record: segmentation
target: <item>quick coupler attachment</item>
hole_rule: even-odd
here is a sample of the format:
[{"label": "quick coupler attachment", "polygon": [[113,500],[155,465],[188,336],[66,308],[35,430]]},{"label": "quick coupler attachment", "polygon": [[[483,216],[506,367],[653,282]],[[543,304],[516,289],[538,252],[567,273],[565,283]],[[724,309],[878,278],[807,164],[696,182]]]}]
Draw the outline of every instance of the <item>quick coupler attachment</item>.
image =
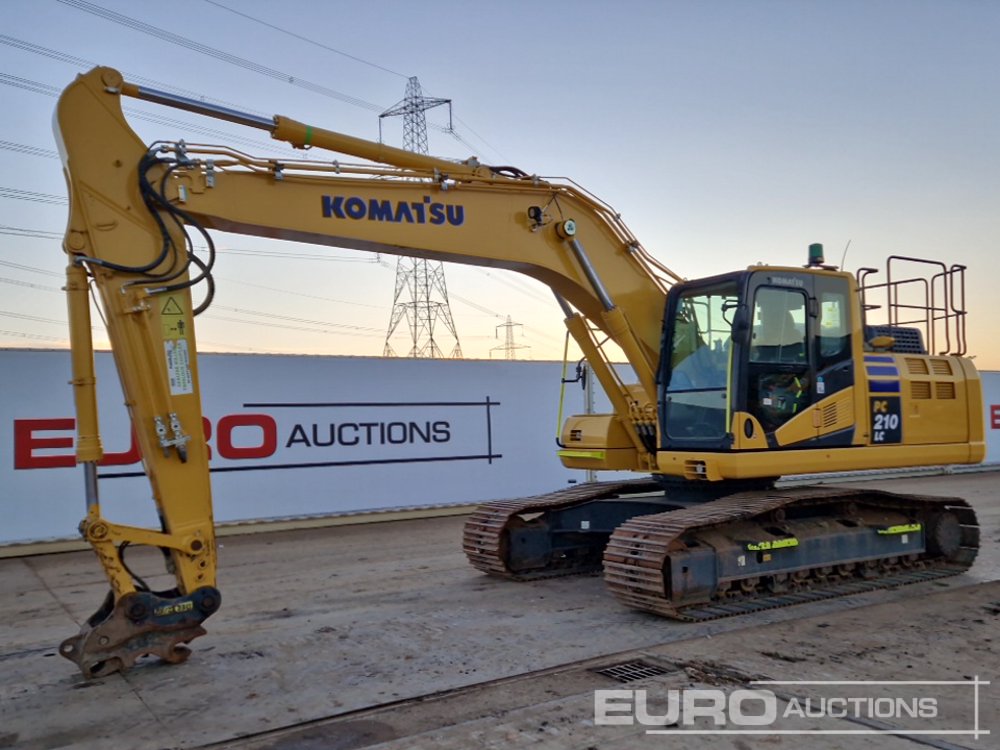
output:
[{"label": "quick coupler attachment", "polygon": [[207,632],[200,624],[218,609],[221,603],[221,594],[213,587],[203,587],[181,597],[176,590],[159,592],[133,592],[116,599],[110,591],[100,608],[86,621],[77,635],[64,641],[59,648],[60,654],[78,665],[86,679],[102,677],[131,668],[141,656],[152,655],[170,663],[181,663],[189,657],[191,651],[184,645]]}]

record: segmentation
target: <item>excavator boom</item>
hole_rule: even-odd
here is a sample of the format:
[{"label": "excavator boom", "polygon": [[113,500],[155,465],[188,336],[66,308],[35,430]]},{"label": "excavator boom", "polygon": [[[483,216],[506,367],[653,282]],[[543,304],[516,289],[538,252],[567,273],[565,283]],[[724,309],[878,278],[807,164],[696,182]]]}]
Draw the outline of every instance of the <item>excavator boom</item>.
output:
[{"label": "excavator boom", "polygon": [[[655,462],[628,416],[630,412],[652,420],[661,317],[667,287],[678,278],[649,257],[611,209],[574,185],[553,183],[510,169],[433,158],[306,125],[284,117],[262,118],[129,84],[112,68],[97,68],[80,77],[62,93],[54,123],[70,194],[70,216],[64,240],[78,425],[77,459],[84,467],[88,511],[80,531],[96,550],[112,586],[107,602],[61,650],[90,677],[128,667],[145,652],[176,662],[187,657],[182,644],[199,633],[201,621],[219,607],[207,450],[202,432],[194,316],[212,301],[214,256],[211,229],[392,254],[403,254],[515,270],[543,281],[554,290],[568,323],[625,420],[631,468],[650,468]],[[96,467],[102,456],[95,394],[88,291],[91,282],[99,295],[128,406],[162,524],[159,531],[118,525],[101,516]],[[198,147],[177,143],[144,144],[128,125],[120,106],[122,96],[136,97],[265,130],[296,147],[331,150],[372,164],[261,159],[224,147]],[[165,592],[149,592],[130,573],[123,557],[129,544],[163,549],[178,586]],[[626,352],[642,384],[637,390],[623,386],[598,342],[600,332]],[[200,232],[210,251],[203,257],[194,252],[190,231]],[[191,292],[202,288],[204,302],[194,303]],[[595,256],[587,253],[588,242],[601,249]]]}]

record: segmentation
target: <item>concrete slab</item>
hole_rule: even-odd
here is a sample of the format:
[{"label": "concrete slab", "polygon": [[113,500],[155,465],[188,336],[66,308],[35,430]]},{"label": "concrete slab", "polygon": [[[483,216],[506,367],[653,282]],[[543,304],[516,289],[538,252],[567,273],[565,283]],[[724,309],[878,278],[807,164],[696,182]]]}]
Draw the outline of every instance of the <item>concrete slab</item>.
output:
[{"label": "concrete slab", "polygon": [[[900,603],[899,618],[923,611],[934,594],[961,590],[977,582],[1000,578],[1000,474],[916,479],[921,493],[970,497],[984,526],[983,551],[970,574],[940,582],[846,598],[692,626],[626,610],[610,598],[597,576],[521,583],[490,580],[468,567],[459,548],[463,518],[443,518],[225,538],[220,549],[221,611],[208,622],[210,634],[194,642],[194,657],[182,667],[150,665],[88,684],[54,650],[97,607],[106,590],[96,562],[89,551],[0,561],[0,748],[197,747],[370,709],[374,706],[411,700],[620,653],[674,644],[687,651],[696,643],[757,627],[765,634],[810,617],[830,617],[870,605]],[[128,558],[140,575],[153,575],[160,565],[156,551],[137,550]],[[843,644],[826,643],[830,656],[842,659],[863,632],[842,634]],[[378,726],[361,725],[343,747],[363,747],[361,736],[378,738]],[[995,652],[984,649],[982,673],[1000,674]],[[586,746],[577,734],[560,748]],[[946,620],[959,633],[962,613]],[[820,664],[819,655],[807,654],[805,664]],[[936,631],[927,631],[928,644],[940,639]],[[578,708],[579,696],[560,694]],[[911,479],[877,485],[891,489]]]},{"label": "concrete slab", "polygon": [[[280,748],[498,748],[653,748],[666,746],[749,749],[789,746],[827,749],[936,747],[942,750],[993,748],[1000,725],[999,685],[979,685],[979,728],[992,733],[976,736],[949,734],[973,728],[974,699],[972,686],[921,686],[883,685],[856,687],[758,685],[756,680],[832,679],[905,680],[963,680],[1000,665],[1000,643],[996,630],[1000,617],[1000,583],[992,582],[929,594],[916,612],[909,602],[899,601],[663,645],[514,677],[418,701],[409,701],[217,745],[230,750],[276,750]],[[722,689],[729,696],[737,689],[769,689],[777,694],[778,721],[767,726],[768,734],[711,734],[717,729],[737,733],[741,728],[731,724],[719,728],[706,719],[666,726],[603,726],[595,721],[595,689],[644,690],[650,715],[665,715],[669,690]],[[916,694],[932,698],[939,715],[933,719],[904,716],[899,721],[876,723],[829,717],[802,720],[790,706],[825,697],[844,695],[911,701]],[[622,685],[597,672],[610,664],[638,660],[664,669],[663,674]],[[920,733],[900,737],[889,734],[850,734],[887,731],[894,726]],[[647,735],[647,731],[702,732],[707,734]],[[829,733],[782,735],[777,732],[817,732]]]}]

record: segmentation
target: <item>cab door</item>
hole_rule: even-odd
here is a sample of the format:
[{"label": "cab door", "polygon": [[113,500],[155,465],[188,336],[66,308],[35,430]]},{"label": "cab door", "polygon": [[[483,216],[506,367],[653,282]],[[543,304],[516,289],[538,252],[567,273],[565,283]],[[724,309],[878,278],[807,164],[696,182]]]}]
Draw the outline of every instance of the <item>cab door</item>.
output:
[{"label": "cab door", "polygon": [[733,341],[733,324],[739,305],[746,274],[731,274],[700,281],[675,285],[668,294],[658,376],[660,431],[660,450],[718,451],[732,449],[731,420],[735,365],[741,356]]},{"label": "cab door", "polygon": [[848,279],[842,275],[814,274],[812,278],[815,298],[816,314],[813,322],[815,335],[814,350],[816,377],[814,387],[814,409],[816,413],[818,445],[834,447],[852,445],[855,432],[855,407],[854,403],[855,363],[853,356],[852,325],[851,313],[852,307],[851,289]]},{"label": "cab door", "polygon": [[810,322],[809,317],[810,299],[808,278],[798,274],[773,275],[759,272],[752,278],[748,291],[750,322],[745,369],[745,411],[754,419],[753,433],[762,433],[768,447],[772,448],[811,440],[816,437],[816,431],[808,412],[813,400],[814,368],[809,344]]},{"label": "cab door", "polygon": [[739,448],[815,447],[819,445],[849,445],[853,437],[853,404],[850,388],[853,384],[853,365],[851,353],[848,283],[844,277],[789,271],[762,271],[752,275],[747,292],[750,326],[737,403],[750,418],[743,423]]}]

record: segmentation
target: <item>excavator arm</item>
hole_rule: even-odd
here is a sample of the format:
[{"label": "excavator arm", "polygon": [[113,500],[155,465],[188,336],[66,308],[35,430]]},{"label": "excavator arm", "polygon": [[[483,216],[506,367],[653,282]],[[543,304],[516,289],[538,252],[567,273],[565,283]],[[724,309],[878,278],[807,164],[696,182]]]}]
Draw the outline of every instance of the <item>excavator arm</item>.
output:
[{"label": "excavator arm", "polygon": [[[72,82],[59,99],[54,125],[69,188],[70,214],[65,239],[74,390],[78,420],[77,460],[84,468],[88,512],[80,530],[96,551],[112,587],[104,604],[60,650],[91,677],[126,669],[145,653],[180,662],[189,654],[184,644],[205,631],[200,624],[222,603],[215,581],[216,564],[207,452],[202,429],[194,316],[211,303],[215,258],[209,229],[514,270],[540,280],[554,290],[569,329],[610,397],[614,413],[603,428],[616,437],[601,467],[587,454],[587,467],[650,471],[656,467],[656,375],[666,291],[678,278],[646,253],[612,209],[571,183],[546,181],[513,169],[439,159],[309,126],[283,117],[261,118],[129,84],[111,68],[97,68]],[[95,393],[89,295],[91,285],[99,297],[126,400],[163,528],[154,530],[116,524],[102,517],[96,470],[102,454]],[[142,143],[122,115],[121,96],[144,99],[269,131],[273,137],[299,148],[324,149],[369,162],[258,159],[226,147],[185,145],[181,142]],[[177,587],[154,593],[132,574],[124,561],[128,545],[149,545],[163,550]],[[624,384],[610,365],[605,341],[617,345],[632,365],[638,384]],[[208,252],[195,253],[195,242],[207,244]],[[573,451],[565,451],[562,460],[573,466]]]}]

